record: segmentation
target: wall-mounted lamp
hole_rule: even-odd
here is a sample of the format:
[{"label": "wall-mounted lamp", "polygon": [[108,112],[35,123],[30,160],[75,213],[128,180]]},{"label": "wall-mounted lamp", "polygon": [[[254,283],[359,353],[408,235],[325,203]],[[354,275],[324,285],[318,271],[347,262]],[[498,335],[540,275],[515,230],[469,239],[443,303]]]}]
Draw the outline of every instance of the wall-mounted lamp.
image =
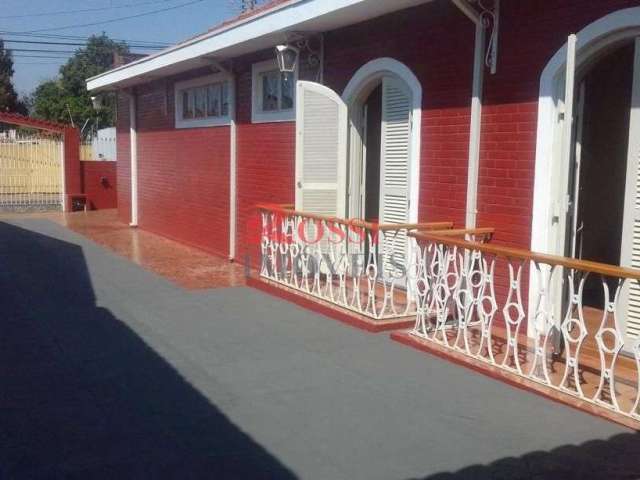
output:
[{"label": "wall-mounted lamp", "polygon": [[288,45],[277,45],[276,47],[277,61],[280,72],[288,72],[290,73],[295,71],[297,65],[299,54],[299,49],[293,46],[286,44]]},{"label": "wall-mounted lamp", "polygon": [[94,110],[98,110],[104,106],[104,101],[102,96],[92,96],[91,99],[92,105],[94,109]]}]

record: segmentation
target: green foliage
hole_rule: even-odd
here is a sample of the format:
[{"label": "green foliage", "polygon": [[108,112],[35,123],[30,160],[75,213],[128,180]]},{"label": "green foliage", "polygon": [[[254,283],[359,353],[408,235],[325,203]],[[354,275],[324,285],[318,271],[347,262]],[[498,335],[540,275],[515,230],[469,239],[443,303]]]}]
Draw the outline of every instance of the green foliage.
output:
[{"label": "green foliage", "polygon": [[85,47],[78,49],[74,55],[60,69],[59,79],[45,81],[37,87],[30,100],[33,115],[39,118],[59,122],[69,123],[71,117],[76,126],[82,127],[88,119],[92,125],[96,120],[100,128],[114,125],[115,100],[112,95],[108,95],[103,107],[96,111],[92,105],[91,96],[86,89],[86,79],[104,72],[113,67],[114,53],[125,54],[129,52],[128,46],[124,43],[113,41],[104,34],[90,37]]},{"label": "green foliage", "polygon": [[24,114],[26,110],[25,106],[18,100],[18,96],[12,83],[12,77],[14,73],[12,56],[10,51],[5,49],[3,40],[0,38],[0,111],[5,111]]}]

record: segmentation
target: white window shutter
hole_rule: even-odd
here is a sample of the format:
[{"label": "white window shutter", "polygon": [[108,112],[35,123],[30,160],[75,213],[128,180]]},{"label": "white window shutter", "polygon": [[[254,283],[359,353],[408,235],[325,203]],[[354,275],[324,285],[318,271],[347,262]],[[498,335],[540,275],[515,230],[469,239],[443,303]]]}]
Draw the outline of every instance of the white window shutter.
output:
[{"label": "white window shutter", "polygon": [[296,173],[295,202],[296,210],[316,214],[345,217],[346,193],[347,139],[347,106],[334,91],[320,84],[298,80],[296,96]]},{"label": "white window shutter", "polygon": [[[412,110],[412,100],[411,95],[406,86],[396,78],[384,76],[382,88],[382,118],[381,153],[380,223],[407,223],[409,216],[409,180]],[[406,232],[402,231],[395,236],[385,236],[385,263],[389,263],[389,256],[393,255],[394,263],[405,263],[406,257],[407,241]]]},{"label": "white window shutter", "polygon": [[[640,116],[640,37],[635,42],[635,52],[633,86],[632,100],[630,120],[629,147],[627,166],[627,171],[621,255],[621,262],[622,266],[640,269]],[[626,339],[626,347],[629,348],[631,340],[640,337],[640,285],[635,281],[629,281],[622,298],[625,306]]]}]

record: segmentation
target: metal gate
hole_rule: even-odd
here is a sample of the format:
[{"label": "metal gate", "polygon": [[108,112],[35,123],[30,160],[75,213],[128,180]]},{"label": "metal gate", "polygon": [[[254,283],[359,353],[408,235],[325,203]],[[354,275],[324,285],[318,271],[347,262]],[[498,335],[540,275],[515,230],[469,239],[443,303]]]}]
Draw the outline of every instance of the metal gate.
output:
[{"label": "metal gate", "polygon": [[10,210],[62,208],[63,194],[63,159],[64,151],[62,134],[41,131],[14,129],[0,131],[0,209]]}]

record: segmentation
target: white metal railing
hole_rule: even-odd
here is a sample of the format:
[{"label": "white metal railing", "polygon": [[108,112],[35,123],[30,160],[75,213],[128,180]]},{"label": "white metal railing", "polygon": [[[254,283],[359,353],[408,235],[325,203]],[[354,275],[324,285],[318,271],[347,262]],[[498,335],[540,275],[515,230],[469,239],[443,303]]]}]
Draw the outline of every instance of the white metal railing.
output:
[{"label": "white metal railing", "polygon": [[63,142],[59,135],[25,133],[18,130],[11,130],[0,135],[0,208],[19,208],[33,206],[61,206],[63,190],[62,170]]},{"label": "white metal railing", "polygon": [[261,205],[259,209],[261,220],[261,255],[260,276],[299,292],[322,300],[337,306],[377,320],[400,318],[415,315],[415,297],[408,288],[412,284],[406,280],[410,269],[416,267],[406,263],[406,258],[414,258],[410,252],[413,241],[407,235],[407,231],[450,228],[451,222],[420,224],[383,225],[355,220],[348,220],[296,211],[289,206]]},{"label": "white metal railing", "polygon": [[[625,333],[623,320],[627,307],[625,298],[630,284],[640,279],[640,271],[482,243],[475,238],[456,238],[438,233],[412,233],[416,240],[415,259],[417,270],[413,288],[417,298],[416,323],[412,335],[460,353],[628,417],[639,420],[640,343]],[[530,271],[534,271],[533,294],[527,301],[524,294],[528,289]]]}]

